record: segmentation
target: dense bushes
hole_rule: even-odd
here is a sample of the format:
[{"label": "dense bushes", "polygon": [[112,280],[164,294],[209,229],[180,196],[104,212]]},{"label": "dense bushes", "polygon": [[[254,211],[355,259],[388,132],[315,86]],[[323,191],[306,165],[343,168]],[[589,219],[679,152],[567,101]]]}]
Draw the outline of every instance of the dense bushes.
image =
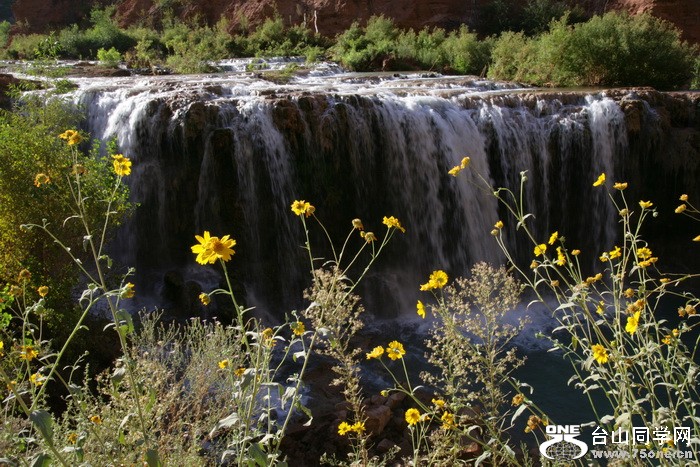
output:
[{"label": "dense bushes", "polygon": [[583,14],[561,0],[532,0],[520,5],[508,0],[499,0],[489,4],[488,8],[512,11],[513,15],[494,25],[492,36],[480,37],[465,25],[451,32],[443,29],[401,30],[391,19],[381,16],[371,17],[364,26],[357,22],[333,40],[314,33],[303,25],[286,26],[281,17],[270,18],[253,30],[243,21],[239,24],[240,34],[232,34],[230,24],[224,18],[213,26],[201,23],[197,18],[184,22],[166,12],[158,22],[158,30],[141,25],[122,30],[117,26],[112,9],[94,10],[91,15],[91,26],[83,31],[76,24],[52,35],[16,35],[6,50],[6,56],[22,58],[94,58],[100,49],[117,51],[134,68],[165,66],[179,73],[214,71],[211,62],[233,57],[306,56],[309,62],[327,56],[353,71],[396,70],[428,70],[448,73],[487,75],[493,79],[512,80],[542,86],[618,86],[645,85],[668,89],[700,84],[697,48],[681,42],[679,32],[672,24],[647,14],[636,16],[613,12],[583,22]]},{"label": "dense bushes", "polygon": [[522,81],[536,85],[557,86],[615,86],[646,85],[664,89],[674,88],[689,82],[692,77],[692,65],[697,55],[697,49],[681,42],[678,31],[669,23],[647,14],[636,16],[618,13],[609,13],[603,16],[596,16],[587,22],[569,26],[564,19],[552,22],[548,32],[530,39],[521,33],[505,33],[495,42],[489,76],[498,79]]},{"label": "dense bushes", "polygon": [[486,67],[489,61],[491,40],[479,41],[476,35],[463,25],[459,30],[448,33],[440,28],[431,29],[426,28],[416,33],[414,30],[401,30],[395,26],[392,20],[380,16],[370,18],[365,28],[361,28],[358,23],[354,23],[350,28],[338,37],[335,46],[331,49],[332,57],[348,68],[359,71],[368,71],[380,68],[387,69],[418,69],[465,74],[480,74]]}]

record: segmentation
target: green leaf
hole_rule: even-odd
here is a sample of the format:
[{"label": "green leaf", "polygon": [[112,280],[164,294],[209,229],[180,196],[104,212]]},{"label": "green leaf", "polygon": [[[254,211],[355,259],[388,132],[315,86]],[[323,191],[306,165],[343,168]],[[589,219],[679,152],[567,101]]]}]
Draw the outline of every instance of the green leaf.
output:
[{"label": "green leaf", "polygon": [[513,425],[515,420],[521,415],[523,411],[524,411],[529,407],[525,404],[521,404],[518,408],[513,415],[511,419],[510,424]]},{"label": "green leaf", "polygon": [[223,419],[222,418],[210,432],[210,437],[213,437],[219,429],[224,428],[228,428],[235,425],[239,423],[240,418],[236,411],[231,414]]},{"label": "green leaf", "polygon": [[154,449],[147,449],[145,456],[146,457],[146,461],[149,467],[161,467],[162,465],[161,461],[160,460],[158,451]]},{"label": "green leaf", "polygon": [[248,452],[249,456],[255,461],[255,464],[261,467],[266,467],[268,464],[266,455],[259,443],[255,443],[250,446]]},{"label": "green leaf", "polygon": [[111,382],[115,389],[120,385],[126,375],[126,368],[124,367],[120,367],[115,369],[111,377]]},{"label": "green leaf", "polygon": [[32,467],[50,467],[51,465],[51,458],[45,453],[40,453],[35,457],[30,465]]},{"label": "green leaf", "polygon": [[30,414],[30,418],[32,422],[37,429],[42,435],[47,442],[51,443],[53,438],[52,419],[51,415],[47,411],[43,410],[35,410]]},{"label": "green leaf", "polygon": [[119,324],[118,331],[124,336],[134,333],[134,326],[132,318],[130,314],[125,309],[121,309],[116,312],[115,316]]}]

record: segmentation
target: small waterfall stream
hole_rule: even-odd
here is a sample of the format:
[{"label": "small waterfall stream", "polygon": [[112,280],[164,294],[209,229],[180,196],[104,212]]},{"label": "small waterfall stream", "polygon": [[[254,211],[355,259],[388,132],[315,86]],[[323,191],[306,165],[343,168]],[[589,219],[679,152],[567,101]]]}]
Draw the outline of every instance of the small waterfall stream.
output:
[{"label": "small waterfall stream", "polygon": [[419,285],[433,269],[442,268],[452,276],[465,274],[474,261],[503,262],[503,258],[489,232],[499,218],[506,222],[507,238],[518,260],[530,262],[532,247],[517,237],[515,227],[493,197],[475,187],[476,177],[470,170],[453,179],[446,172],[468,154],[473,168],[497,186],[518,190],[521,171],[527,171],[527,209],[535,214],[534,231],[544,241],[554,229],[567,238],[567,245],[586,252],[591,263],[597,256],[594,248],[610,248],[615,240],[616,215],[604,190],[594,190],[590,185],[602,171],[614,182],[636,172],[629,170],[630,146],[624,111],[617,100],[598,93],[541,94],[502,83],[429,76],[312,75],[278,86],[248,73],[207,77],[129,78],[81,81],[74,99],[86,109],[86,131],[103,140],[116,137],[122,152],[135,162],[129,182],[133,200],[141,206],[117,238],[121,262],[136,266],[141,293],[163,306],[164,280],[184,288],[172,300],[185,294],[196,304],[197,287],[212,288],[218,279],[215,271],[195,265],[190,249],[196,235],[207,229],[214,235],[230,234],[238,243],[231,269],[249,304],[278,317],[299,304],[309,269],[300,248],[304,238],[300,223],[288,208],[295,198],[312,202],[332,237],[341,242],[358,216],[368,229],[383,234],[382,215],[395,215],[407,229],[406,235],[397,235],[366,285],[366,307],[378,316],[394,316],[413,309]]}]

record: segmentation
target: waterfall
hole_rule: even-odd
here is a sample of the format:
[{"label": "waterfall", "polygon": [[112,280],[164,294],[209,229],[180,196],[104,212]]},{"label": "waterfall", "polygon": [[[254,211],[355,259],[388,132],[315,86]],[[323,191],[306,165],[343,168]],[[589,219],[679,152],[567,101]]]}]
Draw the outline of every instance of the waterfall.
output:
[{"label": "waterfall", "polygon": [[[614,243],[616,217],[604,189],[594,190],[591,184],[602,171],[614,181],[629,150],[624,114],[616,101],[603,95],[540,95],[530,92],[501,92],[428,80],[403,85],[400,92],[383,83],[372,86],[361,80],[272,87],[254,80],[184,81],[140,78],[120,83],[83,83],[74,96],[86,111],[86,131],[103,140],[116,137],[122,152],[134,161],[132,176],[128,179],[133,199],[140,207],[118,236],[119,261],[136,267],[143,296],[153,295],[153,303],[162,305],[163,277],[176,277],[175,283],[190,284],[187,294],[217,285],[215,269],[195,265],[190,249],[195,234],[230,235],[238,241],[230,269],[247,302],[278,318],[301,303],[301,292],[308,281],[309,266],[301,246],[304,241],[300,221],[289,211],[293,199],[305,199],[317,207],[316,213],[337,243],[343,241],[353,218],[360,217],[368,230],[383,235],[382,216],[395,215],[407,229],[405,235],[398,232],[364,288],[366,307],[378,315],[393,316],[413,309],[420,285],[433,269],[444,269],[451,276],[464,275],[475,261],[501,264],[504,259],[489,231],[499,218],[506,222],[505,234],[519,261],[532,259],[532,246],[524,240],[495,198],[480,188],[476,170],[494,185],[518,191],[521,171],[527,174],[526,208],[536,216],[530,225],[542,242],[555,230],[567,238],[567,247],[583,249],[591,260]],[[318,228],[311,221],[312,241],[318,245],[317,256],[330,257]],[[465,156],[471,157],[471,167],[455,178],[446,173]]]}]

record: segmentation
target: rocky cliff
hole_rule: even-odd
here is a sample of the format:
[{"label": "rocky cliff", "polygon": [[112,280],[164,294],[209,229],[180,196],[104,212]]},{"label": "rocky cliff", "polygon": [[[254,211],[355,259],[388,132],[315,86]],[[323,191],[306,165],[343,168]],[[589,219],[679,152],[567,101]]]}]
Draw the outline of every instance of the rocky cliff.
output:
[{"label": "rocky cliff", "polygon": [[[417,29],[427,26],[436,26],[451,28],[463,23],[474,26],[481,8],[493,0],[431,0],[425,1],[381,0],[201,0],[184,2],[170,2],[178,7],[178,15],[184,18],[199,16],[214,24],[222,15],[229,19],[234,28],[245,20],[253,25],[258,24],[266,18],[279,14],[288,24],[305,24],[321,33],[332,36],[346,29],[353,21],[366,19],[373,15],[384,15],[395,19],[398,26]],[[627,10],[633,13],[649,12],[673,23],[683,31],[684,39],[700,44],[700,1],[690,0],[578,0],[579,4],[590,13],[599,13],[612,9]],[[80,2],[72,0],[15,0],[12,6],[15,19],[27,26],[27,30],[37,32],[61,27],[84,19],[92,6],[97,4],[114,3],[107,0],[91,0]],[[118,0],[118,13],[123,25],[145,21],[158,15],[162,2],[155,0]]]}]

